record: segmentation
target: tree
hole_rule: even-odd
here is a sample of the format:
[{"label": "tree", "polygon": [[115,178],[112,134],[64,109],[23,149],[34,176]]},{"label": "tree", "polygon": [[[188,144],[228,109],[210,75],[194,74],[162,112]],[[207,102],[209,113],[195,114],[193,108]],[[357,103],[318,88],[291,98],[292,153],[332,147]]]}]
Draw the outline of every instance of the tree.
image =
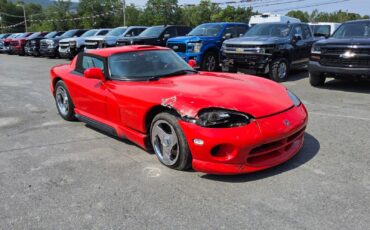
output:
[{"label": "tree", "polygon": [[305,12],[298,10],[291,10],[293,11],[289,11],[286,15],[290,17],[293,17],[299,19],[303,22],[309,22],[309,16],[307,12]]},{"label": "tree", "polygon": [[181,11],[178,5],[178,4],[177,0],[148,0],[141,19],[146,25],[172,24],[176,24],[180,21],[181,15]]}]

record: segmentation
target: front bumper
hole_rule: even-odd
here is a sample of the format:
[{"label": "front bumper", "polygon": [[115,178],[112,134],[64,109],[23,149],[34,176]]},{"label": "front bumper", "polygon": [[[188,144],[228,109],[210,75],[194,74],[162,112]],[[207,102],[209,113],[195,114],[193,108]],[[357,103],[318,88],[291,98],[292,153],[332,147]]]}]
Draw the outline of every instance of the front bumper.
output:
[{"label": "front bumper", "polygon": [[65,58],[71,58],[75,56],[75,52],[74,50],[76,49],[72,49],[69,47],[65,48],[59,47],[59,51],[58,49],[60,57]]},{"label": "front bumper", "polygon": [[[304,131],[308,121],[308,115],[306,109],[302,103],[300,106],[291,108],[287,111],[268,117],[257,119],[245,126],[232,128],[205,128],[183,121],[179,122],[185,134],[193,158],[192,165],[195,170],[207,173],[216,174],[240,174],[254,172],[276,166],[288,160],[298,153],[303,145],[304,139]],[[200,139],[204,141],[204,145],[196,145],[193,139]]]},{"label": "front bumper", "polygon": [[57,49],[59,48],[55,47],[47,47],[49,48],[40,47],[40,50],[39,51],[42,56],[49,57],[53,57],[57,56]]},{"label": "front bumper", "polygon": [[17,54],[23,54],[24,52],[24,47],[22,46],[11,46],[10,48],[12,51],[12,53]]},{"label": "front bumper", "polygon": [[325,66],[316,61],[310,61],[309,64],[309,72],[313,75],[317,75],[324,74],[337,76],[344,77],[352,77],[356,76],[358,77],[362,77],[367,76],[365,77],[370,77],[370,67],[368,68],[355,68],[337,67]]},{"label": "front bumper", "polygon": [[223,52],[221,58],[222,59],[221,64],[222,68],[226,71],[229,69],[242,68],[248,69],[255,70],[258,72],[262,72],[267,73],[269,69],[269,64],[271,63],[272,59],[272,55],[257,54],[231,53],[227,53]]}]

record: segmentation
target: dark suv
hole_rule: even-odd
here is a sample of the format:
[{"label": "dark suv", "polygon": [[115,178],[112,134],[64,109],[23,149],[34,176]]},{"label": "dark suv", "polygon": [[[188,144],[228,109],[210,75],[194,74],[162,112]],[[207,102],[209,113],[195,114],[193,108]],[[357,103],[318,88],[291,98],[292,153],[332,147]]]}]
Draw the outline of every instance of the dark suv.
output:
[{"label": "dark suv", "polygon": [[311,30],[308,24],[302,23],[264,23],[253,26],[243,37],[227,40],[223,43],[222,50],[222,65],[223,71],[235,72],[240,68],[251,70],[257,74],[268,74],[272,80],[279,82],[285,81],[288,76],[289,70],[298,68],[307,67],[310,55],[310,51],[314,40]]},{"label": "dark suv", "polygon": [[156,26],[150,27],[145,30],[137,36],[136,37],[122,38],[118,39],[117,42],[117,46],[132,45],[147,45],[166,46],[167,40],[170,38],[179,36],[183,36],[189,33],[192,29],[192,28],[187,26],[169,25],[163,25],[159,26]]},{"label": "dark suv", "polygon": [[319,41],[313,45],[309,64],[310,82],[311,86],[320,86],[324,84],[327,77],[338,78],[336,79],[350,78],[370,78],[370,20],[359,20],[357,21],[350,21],[341,25],[329,39]]}]

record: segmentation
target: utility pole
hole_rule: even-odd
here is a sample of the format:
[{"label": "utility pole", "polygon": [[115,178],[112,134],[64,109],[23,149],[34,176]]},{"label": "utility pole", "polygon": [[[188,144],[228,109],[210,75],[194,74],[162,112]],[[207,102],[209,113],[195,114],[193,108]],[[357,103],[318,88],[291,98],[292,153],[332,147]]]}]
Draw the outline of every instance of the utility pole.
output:
[{"label": "utility pole", "polygon": [[19,4],[17,4],[17,6],[21,6],[23,10],[24,19],[25,31],[26,33],[28,30],[27,25],[26,12],[24,3],[23,2]]},{"label": "utility pole", "polygon": [[0,14],[0,29],[1,29],[0,33],[3,33],[3,28],[2,17]]},{"label": "utility pole", "polygon": [[126,25],[126,1],[124,0],[122,0],[123,17],[124,25],[125,27]]}]

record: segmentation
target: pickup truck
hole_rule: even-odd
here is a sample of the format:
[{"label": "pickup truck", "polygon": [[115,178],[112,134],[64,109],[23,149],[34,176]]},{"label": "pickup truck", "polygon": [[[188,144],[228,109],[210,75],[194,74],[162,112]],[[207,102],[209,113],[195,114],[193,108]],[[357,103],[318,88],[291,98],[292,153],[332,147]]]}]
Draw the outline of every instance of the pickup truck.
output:
[{"label": "pickup truck", "polygon": [[172,38],[167,41],[167,47],[171,48],[187,62],[191,59],[195,60],[199,69],[207,71],[215,71],[219,68],[220,52],[222,42],[228,39],[243,36],[248,29],[248,25],[244,23],[235,23],[221,22],[219,23],[208,23],[202,24],[193,29],[188,35],[179,37]]},{"label": "pickup truck", "polygon": [[121,37],[133,37],[138,35],[148,27],[142,26],[131,26],[129,27],[118,27],[112,30],[104,36],[94,36],[86,38],[85,45],[85,50],[90,50],[104,48],[117,46],[116,45],[117,40]]},{"label": "pickup truck", "polygon": [[224,71],[235,72],[239,69],[245,69],[254,73],[263,75],[268,74],[272,80],[279,82],[286,81],[291,69],[306,68],[309,60],[311,47],[315,41],[310,28],[308,24],[304,23],[261,23],[253,26],[244,36],[239,38],[226,40],[223,44],[222,49],[222,67]]},{"label": "pickup truck", "polygon": [[327,78],[344,79],[370,79],[370,20],[358,20],[356,21],[350,21],[342,24],[330,38],[319,41],[313,45],[309,65],[309,78],[311,86],[323,86]]},{"label": "pickup truck", "polygon": [[191,31],[191,27],[186,26],[172,25],[162,25],[158,26],[153,26],[148,28],[138,35],[138,36],[126,38],[127,37],[118,39],[116,44],[117,46],[132,45],[149,45],[162,46],[166,46],[167,41],[169,38],[186,35],[187,34]]},{"label": "pickup truck", "polygon": [[59,41],[66,38],[77,37],[81,36],[81,35],[87,31],[88,30],[82,29],[73,29],[67,31],[60,36],[56,36],[58,37],[44,39],[40,41],[40,52],[41,56],[48,57],[52,58],[59,57]]},{"label": "pickup truck", "polygon": [[92,29],[87,31],[79,37],[76,37],[66,38],[59,41],[59,54],[62,58],[66,58],[71,59],[76,55],[81,52],[84,51],[86,39],[87,39],[92,36],[101,37],[106,35],[111,29]]}]

